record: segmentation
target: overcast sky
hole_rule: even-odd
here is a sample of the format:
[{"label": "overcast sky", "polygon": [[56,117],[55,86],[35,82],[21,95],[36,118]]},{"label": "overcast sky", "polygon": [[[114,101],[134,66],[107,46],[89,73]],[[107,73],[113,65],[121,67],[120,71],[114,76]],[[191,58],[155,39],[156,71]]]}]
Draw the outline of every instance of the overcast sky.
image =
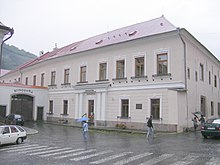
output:
[{"label": "overcast sky", "polygon": [[160,17],[163,15],[176,27],[185,28],[219,59],[220,59],[220,0],[0,0],[0,21],[5,25],[14,28],[15,32],[12,38],[6,42],[7,44],[18,46],[17,47],[38,55],[41,50],[45,52],[50,51],[55,47],[55,43],[57,43],[58,48],[99,34],[126,26]]}]

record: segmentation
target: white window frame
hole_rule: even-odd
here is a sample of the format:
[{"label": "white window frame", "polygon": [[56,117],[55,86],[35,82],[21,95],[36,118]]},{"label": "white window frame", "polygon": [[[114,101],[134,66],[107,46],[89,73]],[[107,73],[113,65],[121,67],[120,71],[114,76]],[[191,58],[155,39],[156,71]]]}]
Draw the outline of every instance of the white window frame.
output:
[{"label": "white window frame", "polygon": [[69,82],[67,83],[71,83],[71,67],[69,66],[64,66],[66,67],[63,67],[62,73],[62,77],[61,81],[62,79],[62,84],[64,84],[64,81],[65,77],[64,79],[65,74],[65,70],[68,69],[69,69]]},{"label": "white window frame", "polygon": [[[151,95],[153,96],[149,96],[148,99],[148,112],[147,113],[150,118],[151,112],[151,99],[159,99],[160,101],[160,116],[159,121],[161,121],[161,119],[163,119],[162,113],[163,115],[162,111],[163,113],[162,104],[162,95]],[[155,119],[156,123],[158,120],[156,119]]]},{"label": "white window frame", "polygon": [[133,55],[132,66],[133,66],[132,69],[133,67],[132,72],[133,77],[135,77],[135,59],[137,58],[144,57],[144,76],[146,76],[147,70],[147,63],[146,65],[147,62],[146,57],[147,57],[146,53],[137,53],[137,55]]},{"label": "white window frame", "polygon": [[81,73],[81,67],[84,67],[85,65],[86,69],[86,81],[88,81],[88,64],[85,62],[83,62],[79,64],[78,67],[78,82],[82,82],[80,81]]},{"label": "white window frame", "polygon": [[168,64],[167,68],[168,67],[167,69],[169,70],[167,72],[168,74],[171,73],[170,68],[170,53],[169,49],[160,49],[155,51],[154,52],[154,75],[157,75],[158,71],[156,70],[158,69],[157,66],[157,56],[158,54],[162,54],[167,53],[167,57],[168,59],[167,60]]},{"label": "white window frame", "polygon": [[124,68],[124,78],[128,77],[127,76],[127,66],[126,57],[124,56],[117,56],[119,57],[115,57],[114,62],[114,75],[113,73],[115,79],[117,75],[116,72],[117,61],[124,60],[125,65]]},{"label": "white window frame", "polygon": [[106,59],[100,59],[102,60],[98,60],[97,65],[97,73],[96,77],[97,75],[97,80],[99,80],[99,76],[100,72],[99,74],[100,70],[99,69],[101,68],[99,68],[101,63],[106,63],[107,67],[106,68],[106,79],[108,79],[108,70],[109,72],[108,65],[108,60]]},{"label": "white window frame", "polygon": [[121,116],[121,101],[124,100],[129,100],[129,107],[128,118],[132,117],[131,116],[131,101],[130,96],[120,96],[118,102],[119,103],[118,107],[119,111],[118,112],[118,116],[122,117]]}]

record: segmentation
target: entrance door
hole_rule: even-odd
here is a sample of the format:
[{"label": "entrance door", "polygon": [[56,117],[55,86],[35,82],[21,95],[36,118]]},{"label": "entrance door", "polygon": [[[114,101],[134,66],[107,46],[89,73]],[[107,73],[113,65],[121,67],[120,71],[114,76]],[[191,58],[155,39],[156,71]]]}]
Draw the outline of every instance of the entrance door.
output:
[{"label": "entrance door", "polygon": [[20,94],[16,94],[18,95],[13,95],[11,98],[11,113],[19,114],[23,116],[26,121],[29,120],[33,120],[33,97],[28,95]]},{"label": "entrance door", "polygon": [[206,107],[205,109],[206,104],[206,100],[205,96],[201,96],[201,111],[204,116],[206,116]]},{"label": "entrance door", "polygon": [[93,124],[94,124],[94,100],[88,100],[88,116],[90,119],[90,123]]},{"label": "entrance door", "polygon": [[43,115],[44,107],[37,107],[37,120],[43,120]]},{"label": "entrance door", "polygon": [[3,117],[3,119],[6,115],[6,106],[4,106],[0,105],[0,117]]}]

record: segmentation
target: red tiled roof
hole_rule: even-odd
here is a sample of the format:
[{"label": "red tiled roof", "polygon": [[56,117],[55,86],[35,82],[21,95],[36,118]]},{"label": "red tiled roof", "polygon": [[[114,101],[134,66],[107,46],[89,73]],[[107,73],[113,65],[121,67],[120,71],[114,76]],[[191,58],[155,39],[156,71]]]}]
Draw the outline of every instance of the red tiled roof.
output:
[{"label": "red tiled roof", "polygon": [[61,56],[73,54],[89,50],[106,46],[110,45],[124,42],[136,39],[153,35],[159,34],[176,30],[177,28],[174,26],[167,20],[163,16],[158,18],[148,21],[136,24],[118,29],[89,38],[88,39],[77,42],[71,44],[55,50],[51,52],[48,52],[39,57],[34,60],[27,63],[21,66],[15,70],[10,72],[11,73],[16,71],[30,66],[45,60],[55,58]]},{"label": "red tiled roof", "polygon": [[35,86],[26,85],[18,83],[1,83],[0,81],[0,86],[5,86],[14,87],[27,88],[34,88],[37,89],[35,88],[40,89],[49,89],[47,87]]}]

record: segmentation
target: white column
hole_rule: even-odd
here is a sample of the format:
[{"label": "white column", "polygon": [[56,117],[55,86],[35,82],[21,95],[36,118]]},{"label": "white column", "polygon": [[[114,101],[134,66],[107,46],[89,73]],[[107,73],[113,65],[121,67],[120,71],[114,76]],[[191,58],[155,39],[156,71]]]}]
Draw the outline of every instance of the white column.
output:
[{"label": "white column", "polygon": [[83,93],[80,93],[79,96],[79,104],[78,108],[79,110],[79,114],[78,114],[80,118],[82,116],[83,104]]},{"label": "white column", "polygon": [[75,101],[75,119],[79,118],[79,114],[78,116],[79,112],[78,113],[79,109],[79,94],[78,93],[74,96],[76,96]]},{"label": "white column", "polygon": [[106,120],[106,94],[104,91],[101,96],[101,120]]},{"label": "white column", "polygon": [[95,113],[96,120],[100,120],[101,116],[101,93],[97,93],[96,107],[96,115]]}]

